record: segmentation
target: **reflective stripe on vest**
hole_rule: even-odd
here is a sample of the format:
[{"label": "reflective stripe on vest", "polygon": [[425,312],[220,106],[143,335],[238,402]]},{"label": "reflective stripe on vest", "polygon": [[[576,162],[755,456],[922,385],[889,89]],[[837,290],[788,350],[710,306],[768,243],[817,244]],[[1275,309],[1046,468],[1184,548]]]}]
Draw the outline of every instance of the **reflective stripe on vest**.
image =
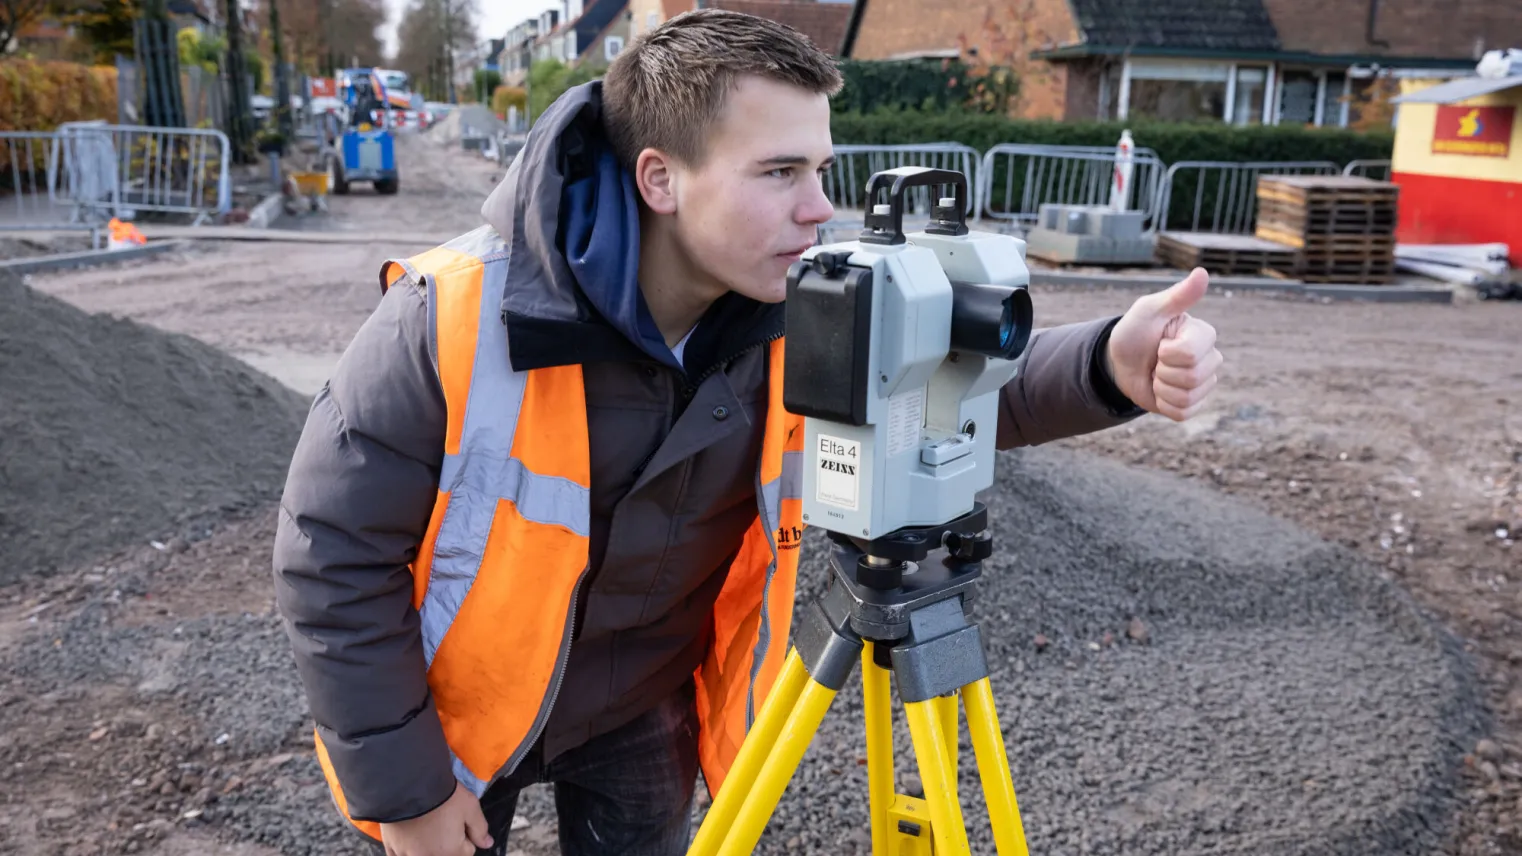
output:
[{"label": "reflective stripe on vest", "polygon": [[[492,229],[483,227],[409,260],[389,263],[380,276],[384,287],[405,278],[426,286],[448,426],[437,501],[412,571],[429,684],[450,749],[456,778],[479,797],[494,779],[511,771],[542,729],[555,699],[569,649],[576,590],[586,572],[590,523],[590,470],[584,388],[579,364],[515,372],[508,361],[507,333],[499,312],[507,265],[507,247]],[[757,475],[758,516],[741,543],[714,608],[715,641],[697,672],[700,759],[710,790],[717,791],[759,707],[780,671],[789,637],[801,530],[802,420],[782,408],[783,342],[770,344],[768,417]],[[344,804],[336,776],[323,764],[341,811]],[[359,821],[360,829],[378,838],[378,825]]]}]

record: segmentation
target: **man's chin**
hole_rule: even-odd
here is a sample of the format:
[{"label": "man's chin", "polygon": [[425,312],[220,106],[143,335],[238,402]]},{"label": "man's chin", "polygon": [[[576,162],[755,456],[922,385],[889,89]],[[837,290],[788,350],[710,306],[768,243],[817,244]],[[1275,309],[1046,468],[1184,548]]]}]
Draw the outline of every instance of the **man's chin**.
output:
[{"label": "man's chin", "polygon": [[732,290],[744,296],[762,303],[780,303],[785,300],[787,291],[786,279],[773,282],[732,286]]}]

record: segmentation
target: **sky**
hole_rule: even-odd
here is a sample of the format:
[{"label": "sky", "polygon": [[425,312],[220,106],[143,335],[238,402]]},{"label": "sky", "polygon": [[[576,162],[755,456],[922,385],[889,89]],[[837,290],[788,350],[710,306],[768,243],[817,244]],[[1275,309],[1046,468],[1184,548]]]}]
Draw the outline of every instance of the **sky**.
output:
[{"label": "sky", "polygon": [[[478,19],[480,23],[479,34],[482,40],[503,37],[510,28],[525,19],[536,16],[545,9],[558,8],[562,5],[560,0],[477,0]],[[381,30],[384,46],[388,54],[394,52],[396,45],[395,37],[397,24],[408,0],[385,0],[391,19]]]}]

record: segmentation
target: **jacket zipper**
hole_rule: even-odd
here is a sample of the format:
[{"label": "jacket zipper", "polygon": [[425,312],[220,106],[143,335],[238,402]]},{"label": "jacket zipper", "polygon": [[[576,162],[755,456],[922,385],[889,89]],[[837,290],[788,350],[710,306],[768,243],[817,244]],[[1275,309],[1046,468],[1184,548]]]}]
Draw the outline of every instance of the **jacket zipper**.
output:
[{"label": "jacket zipper", "polygon": [[564,629],[560,650],[557,656],[555,675],[547,700],[540,708],[530,732],[488,785],[514,772],[526,754],[539,739],[547,725],[548,718],[558,698],[562,685],[574,632],[579,591],[590,569],[590,564],[584,567],[572,590],[566,623]]},{"label": "jacket zipper", "polygon": [[[569,609],[557,662],[554,680],[546,703],[542,705],[530,732],[493,781],[513,773],[528,751],[538,740],[547,724],[549,715],[557,700],[562,685],[573,635],[575,618],[580,588],[590,568],[590,564],[583,569],[572,591]],[[715,361],[706,371],[684,388],[684,395],[691,393],[721,366],[782,337],[780,332],[757,341],[723,359]],[[753,707],[754,666],[749,681],[747,708]],[[765,611],[773,570],[769,574],[763,590],[763,616]],[[652,457],[653,453],[639,466],[641,471]],[[747,710],[748,720],[753,715]],[[774,547],[774,567],[776,559]]]},{"label": "jacket zipper", "polygon": [[[727,357],[716,361],[683,391],[687,394],[693,393],[700,384],[718,370],[720,366],[733,361],[755,349],[765,346],[783,337],[783,333],[779,331],[756,341]],[[772,543],[773,558],[764,583],[761,610],[761,624],[758,628],[757,644],[759,648],[763,636],[769,636],[769,592],[778,559],[776,545]],[[754,720],[754,683],[761,664],[757,654],[753,651],[753,662],[747,681],[746,714],[746,731],[750,729]],[[764,503],[764,495],[760,487],[758,462],[757,495],[758,504]],[[762,511],[763,522],[769,527],[772,522],[763,520],[766,512]],[[767,383],[772,382],[768,376]]]},{"label": "jacket zipper", "polygon": [[[754,342],[722,359],[714,361],[703,373],[696,378],[684,384],[680,394],[683,398],[691,397],[706,379],[718,371],[720,367],[737,359],[755,349],[767,345],[784,335],[779,332]],[[633,473],[637,480],[656,455],[659,449],[659,444],[634,468]]]},{"label": "jacket zipper", "polygon": [[688,383],[683,390],[683,396],[691,396],[704,381],[718,371],[720,367],[737,359],[753,350],[771,343],[782,337],[783,332],[776,332],[756,341],[737,351],[721,359],[715,361],[700,375]]}]

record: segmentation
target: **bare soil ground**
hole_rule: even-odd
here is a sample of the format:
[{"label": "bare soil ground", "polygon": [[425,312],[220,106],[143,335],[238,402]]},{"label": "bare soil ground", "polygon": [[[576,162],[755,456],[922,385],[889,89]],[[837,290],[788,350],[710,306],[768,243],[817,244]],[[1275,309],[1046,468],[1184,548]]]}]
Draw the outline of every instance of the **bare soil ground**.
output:
[{"label": "bare soil ground", "polygon": [[[1173,473],[1247,500],[1356,551],[1385,569],[1460,636],[1478,661],[1492,720],[1489,736],[1467,749],[1457,833],[1444,853],[1469,856],[1522,853],[1522,547],[1515,545],[1522,528],[1522,303],[1458,303],[1452,306],[1331,303],[1212,293],[1195,313],[1216,325],[1227,361],[1208,412],[1183,426],[1150,416],[1122,429],[1059,443],[1133,465]],[[235,616],[259,637],[279,633],[268,589],[268,553],[274,515],[267,510],[191,530],[158,545],[139,543],[72,573],[0,589],[0,652],[37,633],[56,633],[59,650],[76,643],[72,630],[111,623],[115,645],[83,652],[96,667],[7,677],[0,685],[0,713],[25,711],[17,726],[0,734],[0,850],[28,853],[223,853],[251,856],[298,850],[257,807],[275,800],[328,813],[327,789],[313,776],[308,725],[239,686],[289,669],[288,661],[246,662],[235,675],[212,675],[180,659],[183,649],[131,636],[133,626],[177,620],[184,634],[224,646],[209,618]],[[379,296],[375,272],[394,247],[228,243],[114,268],[33,276],[31,285],[92,311],[108,311],[202,339],[252,362],[302,392],[313,392]],[[401,195],[378,198],[366,188],[333,200],[332,228],[456,232],[476,226],[479,203],[499,172],[492,164],[409,139]],[[1033,295],[1040,326],[1123,312],[1136,292],[1037,289]],[[526,854],[554,852],[542,801],[525,807],[531,823],[514,841]],[[116,661],[130,654],[135,686],[107,680]],[[214,830],[200,821],[214,806],[228,818]],[[346,833],[335,825],[327,852],[343,852]],[[224,684],[218,692],[195,691],[198,676]]]}]

